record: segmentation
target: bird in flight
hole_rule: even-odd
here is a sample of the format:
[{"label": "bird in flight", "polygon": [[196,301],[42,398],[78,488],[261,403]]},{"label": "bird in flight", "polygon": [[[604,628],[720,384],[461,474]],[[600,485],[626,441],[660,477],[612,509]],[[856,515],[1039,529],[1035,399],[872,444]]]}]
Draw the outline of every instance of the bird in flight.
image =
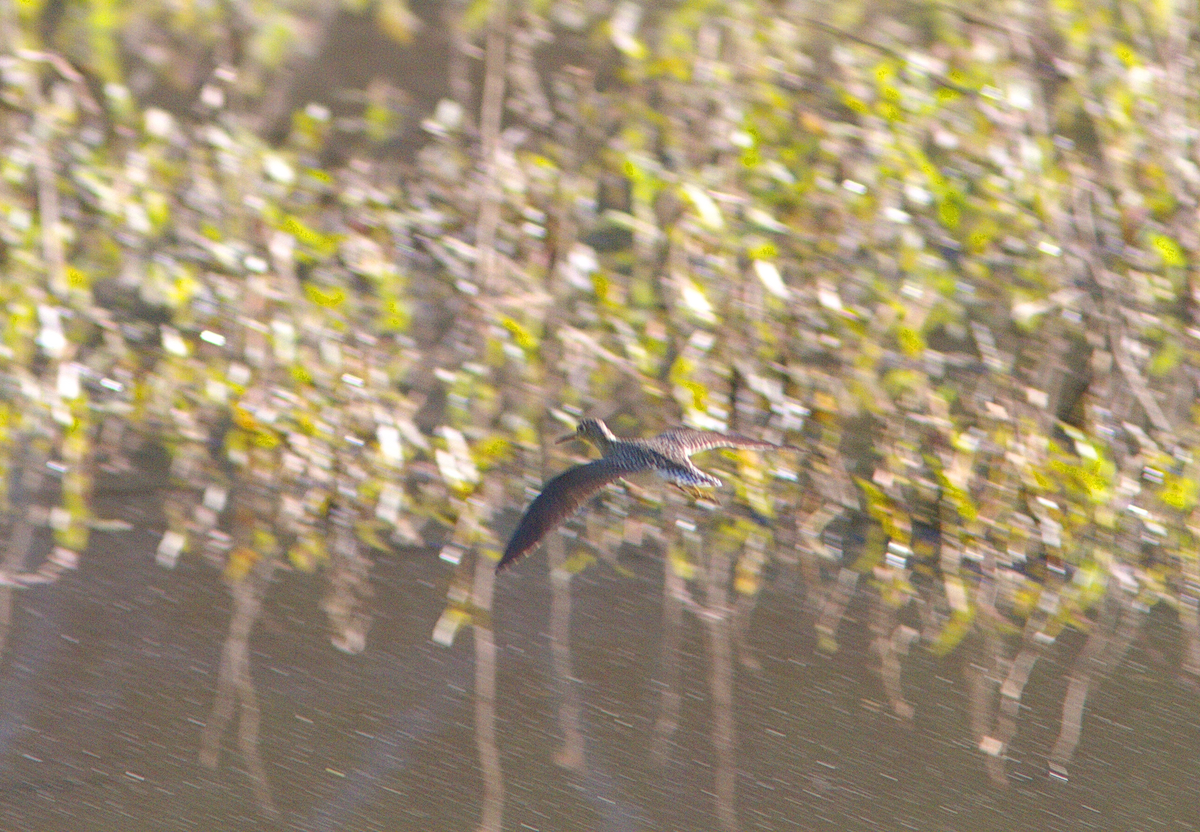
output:
[{"label": "bird in flight", "polygon": [[548,481],[521,518],[496,568],[499,573],[534,548],[546,534],[570,517],[591,497],[607,484],[636,473],[652,471],[693,498],[705,496],[703,489],[720,487],[721,480],[695,466],[689,458],[693,453],[718,448],[745,448],[759,450],[775,450],[784,446],[735,434],[675,427],[649,439],[618,439],[601,419],[586,418],[580,421],[575,432],[557,440],[559,444],[575,439],[587,440],[603,454],[600,459],[572,467]]}]

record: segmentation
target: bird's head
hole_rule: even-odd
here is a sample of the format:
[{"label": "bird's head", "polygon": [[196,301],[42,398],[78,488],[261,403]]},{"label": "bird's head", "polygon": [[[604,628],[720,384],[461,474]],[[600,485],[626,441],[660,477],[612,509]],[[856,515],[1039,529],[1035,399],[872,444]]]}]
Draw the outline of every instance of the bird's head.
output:
[{"label": "bird's head", "polygon": [[591,418],[585,418],[579,422],[576,431],[557,440],[559,444],[576,439],[587,441],[603,451],[616,438],[602,420]]}]

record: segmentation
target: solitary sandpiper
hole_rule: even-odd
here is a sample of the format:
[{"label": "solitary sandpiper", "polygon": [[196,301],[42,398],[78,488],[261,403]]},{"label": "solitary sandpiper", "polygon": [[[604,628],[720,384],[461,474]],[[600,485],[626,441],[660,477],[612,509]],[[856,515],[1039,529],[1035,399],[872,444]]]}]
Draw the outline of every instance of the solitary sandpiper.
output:
[{"label": "solitary sandpiper", "polygon": [[668,482],[695,498],[702,496],[704,488],[716,488],[722,484],[720,479],[699,469],[690,460],[691,454],[717,448],[778,449],[782,446],[736,434],[675,427],[649,439],[618,439],[600,419],[587,418],[580,421],[575,432],[559,439],[559,443],[579,439],[591,442],[602,454],[602,458],[572,467],[548,481],[521,518],[495,571],[500,572],[535,547],[546,534],[573,514],[593,495],[606,485],[629,475],[652,470]]}]

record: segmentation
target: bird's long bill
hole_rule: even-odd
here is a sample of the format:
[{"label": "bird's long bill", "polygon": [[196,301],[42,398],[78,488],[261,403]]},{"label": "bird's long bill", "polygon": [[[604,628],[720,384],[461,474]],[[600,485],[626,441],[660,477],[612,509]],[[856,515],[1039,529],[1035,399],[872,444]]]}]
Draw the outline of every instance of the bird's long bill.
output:
[{"label": "bird's long bill", "polygon": [[555,444],[562,444],[570,441],[576,438],[577,434],[573,432],[573,433],[567,435],[559,438],[555,440]]}]

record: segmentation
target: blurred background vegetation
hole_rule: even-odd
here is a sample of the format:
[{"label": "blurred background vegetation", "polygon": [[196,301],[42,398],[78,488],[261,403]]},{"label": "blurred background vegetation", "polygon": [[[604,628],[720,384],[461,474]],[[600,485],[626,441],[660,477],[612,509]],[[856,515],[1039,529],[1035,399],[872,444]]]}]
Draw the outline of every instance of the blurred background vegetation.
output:
[{"label": "blurred background vegetation", "polygon": [[[372,565],[405,547],[441,555],[445,612],[429,631],[441,645],[473,626],[480,667],[491,661],[492,566],[531,490],[574,458],[547,445],[583,415],[606,417],[619,435],[647,435],[679,421],[794,444],[802,452],[773,459],[729,454],[722,511],[696,507],[654,488],[608,493],[569,532],[498,581],[545,580],[544,557],[563,578],[647,551],[663,559],[662,603],[716,616],[713,655],[734,654],[763,585],[797,577],[794,603],[831,653],[850,597],[868,596],[871,636],[891,711],[911,720],[899,669],[915,642],[941,654],[970,649],[972,739],[998,784],[1030,668],[1066,627],[1087,635],[1073,665],[1051,770],[1065,779],[1089,686],[1123,655],[1154,608],[1165,611],[1180,635],[1168,663],[1196,685],[1200,672],[1197,384],[1200,354],[1197,12],[1194,4],[1073,2],[567,2],[27,0],[0,4],[0,439],[5,529],[2,632],[7,637],[13,592],[38,590],[89,557],[89,533],[123,527],[96,508],[101,495],[141,489],[157,494],[157,564],[199,559],[224,575],[235,609],[201,758],[212,765],[235,700],[253,708],[247,640],[268,587],[279,580],[310,580],[339,650],[364,651],[372,619]],[[274,810],[261,772],[250,766],[262,808]]]}]

